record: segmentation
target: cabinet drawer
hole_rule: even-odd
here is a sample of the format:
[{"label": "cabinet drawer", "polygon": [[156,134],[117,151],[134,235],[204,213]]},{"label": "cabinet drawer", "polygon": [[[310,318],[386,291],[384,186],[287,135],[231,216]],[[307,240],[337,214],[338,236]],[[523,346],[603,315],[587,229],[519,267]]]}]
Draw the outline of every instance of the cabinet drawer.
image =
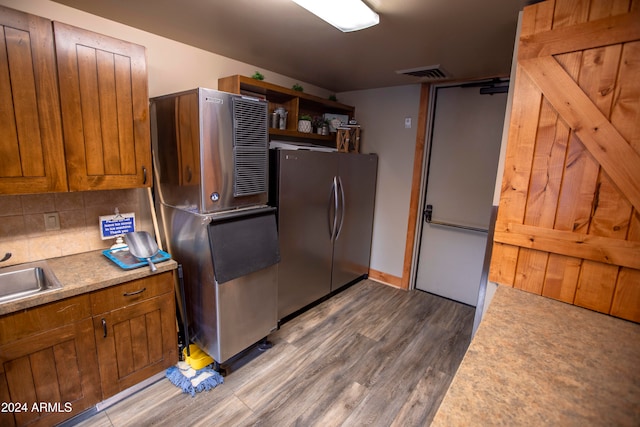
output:
[{"label": "cabinet drawer", "polygon": [[73,323],[91,316],[89,295],[82,295],[70,298],[10,314],[0,317],[0,346],[24,338],[42,331]]},{"label": "cabinet drawer", "polygon": [[110,287],[103,290],[97,291],[91,294],[91,310],[94,315],[128,306],[135,303],[161,295],[168,292],[173,292],[174,286],[174,276],[172,271],[159,274],[131,281],[123,284]]}]

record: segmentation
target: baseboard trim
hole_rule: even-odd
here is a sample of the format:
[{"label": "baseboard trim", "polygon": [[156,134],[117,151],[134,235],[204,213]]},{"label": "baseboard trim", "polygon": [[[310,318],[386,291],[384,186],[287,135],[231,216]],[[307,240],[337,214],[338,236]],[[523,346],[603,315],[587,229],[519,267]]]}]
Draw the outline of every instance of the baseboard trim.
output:
[{"label": "baseboard trim", "polygon": [[162,371],[150,377],[131,387],[126,389],[111,397],[103,401],[96,404],[96,408],[98,412],[103,410],[125,399],[130,396],[162,379],[166,377],[165,370]]},{"label": "baseboard trim", "polygon": [[165,371],[164,370],[119,393],[105,400],[100,402],[77,415],[58,424],[57,427],[71,427],[85,421],[111,406],[125,399],[143,389],[166,377]]},{"label": "baseboard trim", "polygon": [[386,273],[372,269],[369,269],[369,279],[391,286],[396,287],[401,289],[405,289],[402,283],[402,278]]}]

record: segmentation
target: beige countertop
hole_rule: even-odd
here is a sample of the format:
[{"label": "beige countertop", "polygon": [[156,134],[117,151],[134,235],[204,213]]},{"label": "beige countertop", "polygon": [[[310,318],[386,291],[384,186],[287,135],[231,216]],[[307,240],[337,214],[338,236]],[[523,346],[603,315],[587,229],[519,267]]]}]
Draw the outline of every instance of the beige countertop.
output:
[{"label": "beige countertop", "polygon": [[[101,250],[89,252],[45,260],[62,285],[62,289],[55,289],[33,295],[14,301],[0,303],[0,315],[6,314],[43,304],[52,302],[84,293],[93,291],[151,275],[150,269],[146,266],[134,269],[126,270],[119,267],[103,255]],[[173,259],[156,264],[157,270],[156,274],[176,269],[178,265]]]},{"label": "beige countertop", "polygon": [[500,285],[434,419],[432,426],[640,426],[640,325]]}]

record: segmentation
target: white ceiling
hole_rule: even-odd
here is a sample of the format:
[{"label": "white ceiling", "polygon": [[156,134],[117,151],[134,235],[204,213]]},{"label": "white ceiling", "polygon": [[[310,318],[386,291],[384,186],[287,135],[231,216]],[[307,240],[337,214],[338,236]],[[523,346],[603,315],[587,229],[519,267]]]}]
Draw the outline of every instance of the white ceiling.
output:
[{"label": "white ceiling", "polygon": [[53,0],[59,3],[253,65],[268,78],[269,70],[337,92],[407,84],[419,82],[420,78],[398,75],[395,71],[439,64],[456,80],[491,77],[509,74],[518,14],[532,0],[369,0],[365,1],[380,15],[380,25],[356,32],[343,33],[308,12],[290,0]]}]

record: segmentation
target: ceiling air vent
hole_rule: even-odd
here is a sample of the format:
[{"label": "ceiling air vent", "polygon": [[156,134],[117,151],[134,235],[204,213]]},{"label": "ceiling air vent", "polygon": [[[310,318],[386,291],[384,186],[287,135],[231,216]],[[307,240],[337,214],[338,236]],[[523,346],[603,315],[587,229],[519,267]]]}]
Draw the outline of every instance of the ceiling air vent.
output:
[{"label": "ceiling air vent", "polygon": [[451,77],[449,73],[447,72],[439,65],[434,65],[403,70],[396,71],[396,73],[411,76],[420,78],[426,80],[439,80],[446,79]]}]

